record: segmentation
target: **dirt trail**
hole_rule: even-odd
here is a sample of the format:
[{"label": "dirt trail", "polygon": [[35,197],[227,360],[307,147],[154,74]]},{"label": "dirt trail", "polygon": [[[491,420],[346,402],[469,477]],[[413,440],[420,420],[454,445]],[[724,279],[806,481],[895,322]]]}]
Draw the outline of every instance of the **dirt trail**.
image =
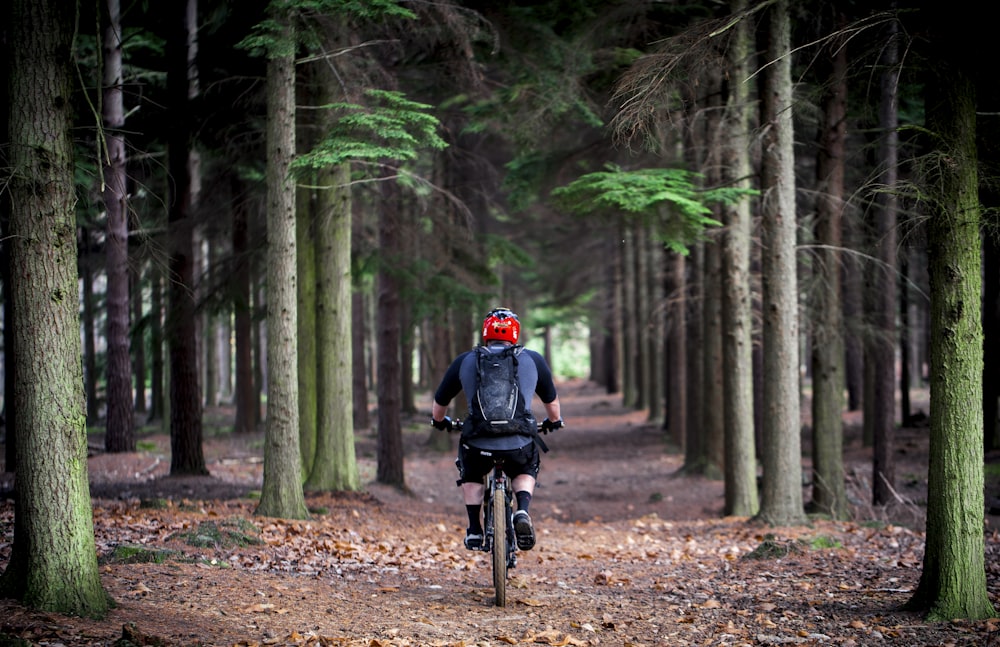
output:
[{"label": "dirt trail", "polygon": [[[550,435],[532,511],[539,537],[536,549],[522,554],[511,578],[506,609],[495,608],[488,559],[461,547],[465,518],[455,480],[454,456],[428,450],[426,413],[414,419],[405,435],[407,492],[369,482],[363,493],[308,496],[313,518],[305,522],[255,518],[249,492],[261,487],[260,435],[238,439],[224,434],[205,441],[211,478],[169,478],[168,440],[161,435],[142,438],[158,449],[126,455],[96,455],[89,461],[103,583],[118,607],[98,622],[31,611],[0,599],[0,637],[21,637],[32,644],[109,645],[125,633],[134,645],[343,645],[363,647],[504,645],[907,645],[1000,645],[1000,627],[992,622],[926,624],[917,615],[898,611],[919,580],[924,537],[918,528],[885,522],[863,523],[874,512],[913,517],[920,505],[903,502],[895,512],[859,508],[860,520],[841,523],[818,521],[800,528],[764,528],[744,519],[722,519],[722,482],[680,475],[681,457],[667,448],[662,431],[591,384],[573,383],[561,389],[567,428]],[[926,429],[901,435],[901,496],[918,501],[926,482]],[[995,602],[1000,594],[1000,534],[991,516],[987,549],[989,588]],[[850,433],[846,450],[852,482],[863,485],[869,458]],[[7,563],[12,532],[12,501],[0,501],[0,568]],[[368,482],[374,474],[374,436],[358,434],[359,465]],[[142,546],[157,560],[145,562],[113,556],[120,546]],[[163,499],[167,507],[148,507]]]}]

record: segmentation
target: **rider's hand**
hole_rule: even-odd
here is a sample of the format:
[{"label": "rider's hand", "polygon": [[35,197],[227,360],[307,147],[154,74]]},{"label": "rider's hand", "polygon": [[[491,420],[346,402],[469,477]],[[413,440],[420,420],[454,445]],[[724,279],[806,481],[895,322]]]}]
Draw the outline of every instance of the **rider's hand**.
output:
[{"label": "rider's hand", "polygon": [[449,416],[444,416],[442,420],[438,421],[431,418],[431,425],[435,428],[441,430],[450,431],[453,429],[453,425],[452,421]]},{"label": "rider's hand", "polygon": [[541,424],[541,429],[543,433],[563,428],[564,424],[563,420],[561,419],[554,421],[552,421],[545,417]]}]

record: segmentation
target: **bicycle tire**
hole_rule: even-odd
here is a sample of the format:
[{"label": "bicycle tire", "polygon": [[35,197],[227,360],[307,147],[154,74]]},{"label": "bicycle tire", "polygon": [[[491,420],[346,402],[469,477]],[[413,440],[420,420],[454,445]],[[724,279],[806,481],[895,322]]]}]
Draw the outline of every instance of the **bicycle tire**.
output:
[{"label": "bicycle tire", "polygon": [[492,546],[492,557],[493,577],[496,596],[496,606],[503,608],[506,604],[507,563],[507,519],[506,502],[502,492],[494,490],[492,494],[492,507],[494,531]]}]

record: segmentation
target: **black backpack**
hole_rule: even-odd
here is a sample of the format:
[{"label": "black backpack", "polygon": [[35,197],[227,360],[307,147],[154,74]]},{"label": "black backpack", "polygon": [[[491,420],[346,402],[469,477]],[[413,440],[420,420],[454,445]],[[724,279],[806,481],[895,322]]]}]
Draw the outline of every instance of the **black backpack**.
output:
[{"label": "black backpack", "polygon": [[475,390],[470,401],[470,417],[473,423],[472,428],[475,435],[504,435],[523,434],[532,435],[535,425],[530,415],[525,410],[525,396],[521,393],[517,374],[518,358],[524,347],[514,345],[495,352],[483,347],[475,347],[477,377]]}]

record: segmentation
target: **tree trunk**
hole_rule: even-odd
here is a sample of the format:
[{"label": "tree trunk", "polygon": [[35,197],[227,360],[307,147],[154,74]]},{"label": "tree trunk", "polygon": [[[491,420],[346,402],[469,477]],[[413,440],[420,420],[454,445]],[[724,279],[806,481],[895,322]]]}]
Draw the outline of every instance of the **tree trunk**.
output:
[{"label": "tree trunk", "polygon": [[[723,356],[726,360],[723,375],[725,446],[725,515],[754,516],[759,508],[757,487],[753,407],[752,340],[752,309],[750,283],[750,257],[752,238],[751,207],[749,197],[733,205],[724,206],[722,211],[725,230],[721,238],[723,323]],[[749,129],[750,87],[744,80],[749,77],[751,47],[749,19],[744,19],[734,26],[734,34],[728,53],[729,76],[725,126],[727,141],[722,150],[723,184],[739,188],[750,189],[750,158],[751,134]],[[747,4],[746,0],[732,0],[731,11],[735,16],[744,13]]]},{"label": "tree trunk", "polygon": [[353,426],[351,325],[352,311],[351,243],[352,207],[349,164],[342,164],[319,173],[318,218],[316,223],[317,299],[317,328],[318,388],[317,447],[312,469],[306,482],[307,489],[343,491],[360,489],[360,479],[356,459]]},{"label": "tree trunk", "polygon": [[[925,92],[926,125],[934,141],[926,170],[931,213],[927,223],[931,304],[930,429],[926,542],[922,574],[909,606],[927,611],[930,620],[981,619],[997,615],[987,594],[984,557],[984,462],[982,428],[982,363],[980,223],[976,145],[976,113],[975,90],[967,74],[969,62],[961,57],[962,44],[949,38],[930,41],[940,59],[929,69]],[[958,21],[938,10],[931,25],[958,28]],[[945,31],[950,36],[961,31]]]},{"label": "tree trunk", "polygon": [[[703,470],[708,478],[723,479],[725,466],[723,361],[722,288],[720,237],[719,232],[712,232],[711,237],[704,243],[703,288],[702,319],[704,330],[702,338],[703,349],[702,353],[703,365],[702,374],[701,427],[699,432],[703,438],[704,457]],[[719,217],[717,212],[713,217]]]},{"label": "tree trunk", "polygon": [[[703,247],[702,297],[703,353],[701,433],[704,439],[704,473],[711,478],[723,479],[725,471],[725,409],[723,343],[723,301],[721,232],[713,229]],[[722,179],[721,166],[724,142],[728,141],[731,134],[722,132],[726,125],[722,118],[722,71],[713,70],[705,76],[710,88],[705,121],[707,151],[701,167],[707,186],[719,186]],[[713,217],[721,221],[721,206],[713,205]]]},{"label": "tree trunk", "polygon": [[377,392],[378,396],[377,423],[377,460],[376,481],[401,488],[405,486],[400,412],[401,408],[400,325],[400,304],[399,283],[394,273],[400,244],[398,237],[398,207],[396,187],[390,182],[382,186],[382,199],[378,219],[378,237],[381,254],[381,264],[378,276],[376,316],[377,336]]},{"label": "tree trunk", "polygon": [[704,331],[702,323],[703,301],[702,297],[703,277],[703,242],[698,242],[691,248],[687,261],[688,270],[686,288],[687,305],[686,332],[688,343],[686,349],[687,403],[687,425],[684,431],[684,471],[688,473],[700,473],[704,472],[705,454],[705,444],[702,432],[702,402],[704,365],[703,358],[703,339]]},{"label": "tree trunk", "polygon": [[104,174],[103,200],[107,216],[107,231],[105,249],[107,268],[106,306],[107,310],[107,340],[106,389],[107,397],[105,447],[108,452],[132,452],[136,446],[132,393],[130,351],[129,243],[125,143],[121,130],[125,122],[122,92],[122,50],[119,0],[107,0],[108,15],[102,44],[104,53],[103,109],[106,150],[101,152]]},{"label": "tree trunk", "polygon": [[[5,472],[14,473],[16,440],[14,432],[16,411],[13,404],[15,384],[13,366],[13,327],[10,323],[14,321],[11,284],[12,270],[9,238],[12,210],[12,205],[9,191],[1,191],[0,196],[0,295],[2,299],[3,333],[3,353],[2,366],[4,379],[3,390],[3,408],[0,412],[4,429],[5,442],[4,467]],[[0,38],[0,56],[6,64],[0,65],[0,87],[9,89],[10,67],[10,38]],[[8,124],[10,101],[0,102],[0,124]],[[0,128],[0,146],[5,150],[9,149],[9,131],[5,128]],[[6,24],[10,24],[10,11],[12,3],[7,2],[1,10],[0,19]]]},{"label": "tree trunk", "polygon": [[669,255],[669,265],[667,273],[667,295],[668,311],[666,349],[666,429],[673,445],[679,448],[684,447],[684,431],[687,425],[687,398],[686,351],[687,342],[686,315],[687,305],[685,276],[686,264],[684,255],[672,251]]},{"label": "tree trunk", "polygon": [[765,13],[769,22],[767,60],[770,64],[764,75],[763,102],[763,124],[766,130],[762,174],[765,195],[762,232],[763,330],[764,367],[763,482],[760,520],[775,525],[796,525],[805,521],[802,499],[801,435],[798,350],[799,336],[797,290],[795,189],[793,143],[790,23],[787,0],[779,0]]},{"label": "tree trunk", "polygon": [[163,420],[165,414],[166,400],[164,385],[164,374],[165,370],[164,353],[163,310],[162,296],[163,296],[161,271],[157,263],[152,263],[149,271],[150,293],[150,360],[151,368],[150,391],[150,406],[147,417],[147,421]]},{"label": "tree trunk", "polygon": [[249,433],[255,430],[257,421],[253,364],[252,301],[251,288],[252,265],[249,259],[248,213],[245,202],[242,198],[244,186],[234,175],[232,180],[233,210],[232,241],[233,255],[236,260],[233,283],[234,336],[235,340],[235,414],[234,433]]},{"label": "tree trunk", "polygon": [[68,55],[72,48],[74,5],[44,0],[14,0],[10,25],[10,165],[20,171],[11,176],[12,297],[17,318],[14,334],[17,459],[15,538],[11,556],[0,583],[0,594],[19,598],[27,607],[82,616],[104,616],[110,603],[100,581],[87,470],[86,407],[83,394],[75,221],[74,164],[72,142],[72,88]]},{"label": "tree trunk", "polygon": [[622,398],[624,406],[635,408],[639,402],[638,386],[636,377],[637,335],[637,321],[635,309],[635,236],[631,224],[622,223],[620,267],[622,279],[619,284],[622,308],[619,314],[622,331]]},{"label": "tree trunk", "polygon": [[171,243],[169,303],[170,307],[167,324],[170,363],[169,369],[171,457],[171,474],[208,474],[203,453],[201,394],[198,384],[196,307],[194,296],[194,270],[193,219],[191,215],[192,187],[189,98],[193,88],[189,75],[193,67],[193,54],[189,45],[196,22],[196,0],[189,0],[172,11],[171,32],[168,39],[168,91],[173,119],[168,137],[168,163],[172,182],[169,213]]},{"label": "tree trunk", "polygon": [[81,258],[80,262],[82,311],[84,382],[88,424],[98,424],[100,416],[98,397],[98,378],[96,340],[96,319],[94,289],[94,274],[92,266],[92,253],[91,234],[88,226],[82,225],[79,232],[79,242]]},{"label": "tree trunk", "polygon": [[843,320],[840,285],[843,199],[844,189],[847,89],[846,77],[847,69],[846,43],[835,41],[828,79],[822,103],[823,117],[820,127],[817,166],[817,211],[815,232],[817,247],[814,255],[816,282],[813,295],[814,311],[811,364],[813,391],[812,407],[813,471],[812,508],[836,519],[846,518],[848,512],[843,458],[844,364]]},{"label": "tree trunk", "polygon": [[606,393],[615,394],[621,392],[620,379],[620,358],[619,341],[621,337],[621,319],[619,315],[621,307],[619,284],[621,280],[620,268],[621,248],[609,237],[607,244],[607,263],[604,274],[603,288],[606,298],[603,310],[600,315],[603,321],[602,367],[603,383]]},{"label": "tree trunk", "polygon": [[254,513],[260,516],[299,519],[308,518],[302,487],[301,453],[299,445],[297,323],[296,220],[295,184],[288,171],[295,152],[295,91],[294,30],[279,8],[271,8],[271,16],[281,28],[282,52],[271,56],[267,65],[267,313],[267,411],[265,437],[263,479],[260,501]]},{"label": "tree trunk", "polygon": [[143,323],[144,317],[143,311],[144,307],[142,281],[144,263],[139,254],[133,254],[129,263],[130,293],[133,332],[135,344],[131,344],[132,364],[132,371],[134,387],[133,399],[135,412],[143,414],[147,413],[146,397],[147,355],[146,340],[148,332],[148,326]]},{"label": "tree trunk", "polygon": [[[318,427],[319,397],[318,373],[323,359],[318,355],[317,304],[317,253],[324,242],[317,237],[319,222],[321,217],[319,199],[314,188],[319,184],[316,170],[303,174],[303,182],[308,186],[299,186],[296,191],[297,208],[296,231],[298,290],[297,296],[299,433],[303,473],[306,477],[311,473],[316,456]],[[322,99],[311,98],[306,100],[322,106]],[[299,143],[299,151],[305,151],[306,147]],[[300,132],[311,130],[300,126]]]},{"label": "tree trunk", "polygon": [[353,422],[354,429],[367,429],[370,424],[368,407],[367,360],[365,351],[366,347],[366,319],[365,315],[366,307],[365,297],[361,290],[356,288],[352,295],[352,333],[352,374]]},{"label": "tree trunk", "polygon": [[[218,357],[219,351],[218,339],[219,335],[218,317],[212,308],[204,309],[200,318],[201,330],[202,362],[204,379],[203,402],[206,407],[216,407],[219,402],[219,385],[220,373]],[[204,228],[203,257],[200,264],[202,269],[199,273],[199,285],[210,287],[201,289],[200,300],[204,301],[210,295],[206,293],[217,280],[215,276],[218,259],[217,243],[214,233],[208,228]]]},{"label": "tree trunk", "polygon": [[896,339],[896,229],[898,202],[895,191],[898,173],[898,108],[897,104],[898,66],[898,46],[895,22],[890,22],[889,39],[883,51],[883,64],[885,69],[882,75],[879,117],[881,134],[880,163],[885,170],[879,184],[885,189],[879,193],[875,232],[879,265],[873,273],[874,335],[870,341],[873,376],[871,405],[873,449],[873,504],[880,505],[892,501],[895,478],[894,457],[896,363],[895,359]]}]

